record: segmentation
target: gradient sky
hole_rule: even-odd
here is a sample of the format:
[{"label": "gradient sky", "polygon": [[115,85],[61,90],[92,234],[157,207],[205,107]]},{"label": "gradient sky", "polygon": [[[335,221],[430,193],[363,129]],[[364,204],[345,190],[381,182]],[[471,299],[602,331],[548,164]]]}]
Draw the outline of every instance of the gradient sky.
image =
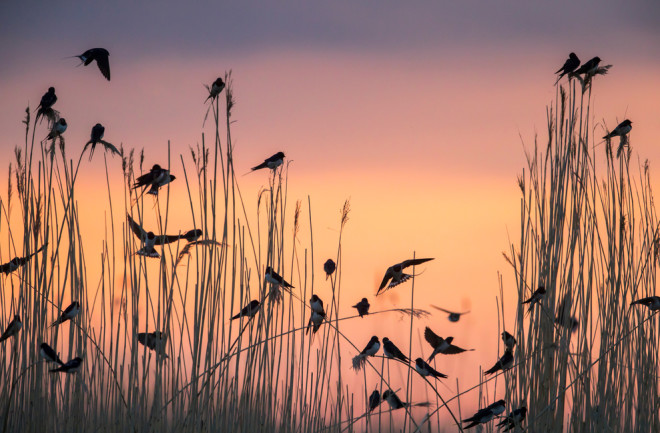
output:
[{"label": "gradient sky", "polygon": [[[128,2],[9,2],[0,4],[0,150],[5,157],[4,171],[13,157],[12,148],[23,143],[22,121],[27,103],[33,109],[49,86],[55,86],[59,99],[56,106],[71,125],[66,133],[69,156],[79,153],[96,121],[105,124],[107,141],[146,151],[145,166],[160,162],[170,139],[175,173],[180,169],[179,154],[189,155],[188,147],[200,143],[206,91],[203,86],[232,69],[237,103],[234,112],[235,165],[240,174],[281,149],[290,158],[290,199],[312,200],[317,257],[335,256],[340,209],[346,197],[351,199],[352,211],[344,242],[344,299],[347,306],[373,293],[386,267],[412,255],[436,257],[419,280],[419,307],[434,304],[456,309],[470,307],[473,312],[458,324],[450,324],[440,315],[419,324],[432,326],[442,335],[454,335],[458,345],[478,348],[479,353],[447,361],[442,371],[470,386],[478,381],[478,365],[490,366],[497,356],[495,297],[499,294],[497,272],[502,271],[506,297],[513,300],[513,275],[500,255],[510,241],[518,241],[519,192],[515,181],[525,163],[522,142],[532,144],[536,132],[544,142],[546,107],[555,99],[554,74],[572,50],[584,61],[597,55],[614,68],[594,83],[595,136],[628,117],[635,123],[630,142],[641,159],[651,159],[652,179],[658,179],[653,162],[660,159],[660,26],[660,3],[648,1],[639,3],[560,1],[541,5],[527,1],[495,2],[467,1],[431,4],[424,2],[272,2]],[[62,59],[99,45],[110,50],[112,82],[105,81],[95,65],[77,68],[78,59]],[[365,341],[374,333],[383,336],[400,326],[394,319],[385,323],[380,319],[365,322],[354,334],[356,342]],[[257,191],[268,182],[264,173],[241,178],[242,192],[256,202]],[[378,308],[388,308],[410,298],[407,285],[375,302]],[[103,209],[89,208],[90,248],[95,255],[101,239],[94,236],[94,221],[104,221]],[[100,155],[81,169],[80,178],[91,179],[104,166]],[[97,188],[91,180],[78,190],[79,197]],[[0,191],[6,191],[6,175],[0,175]],[[118,159],[108,161],[117,165],[114,178],[121,179]]]}]

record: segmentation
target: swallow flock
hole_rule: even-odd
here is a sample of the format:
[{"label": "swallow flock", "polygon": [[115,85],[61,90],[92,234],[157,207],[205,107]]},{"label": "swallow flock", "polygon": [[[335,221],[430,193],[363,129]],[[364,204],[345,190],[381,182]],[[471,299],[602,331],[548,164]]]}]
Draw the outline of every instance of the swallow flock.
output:
[{"label": "swallow flock", "polygon": [[[186,240],[186,248],[198,243],[210,245],[197,240],[204,234],[197,228],[178,235],[157,235],[152,231],[147,231],[128,214],[128,226],[143,245],[135,254],[153,258],[161,257],[154,247]],[[422,356],[415,359],[414,369],[423,378],[443,379],[449,377],[428,364],[438,355],[455,355],[474,350],[462,348],[453,344],[453,337],[440,337],[426,326],[423,336],[432,350],[426,362]],[[526,417],[527,409],[524,404],[503,417],[507,402],[500,400],[479,410],[472,416],[463,420],[467,429],[499,419],[497,426],[500,430],[509,431],[521,425]],[[353,360],[353,368],[360,369],[368,358],[376,356],[381,347],[386,358],[409,365],[411,361],[389,338],[373,336],[364,348]],[[48,118],[50,131],[45,140],[57,140],[67,130],[68,124],[53,107],[58,100],[53,86],[49,88],[38,104],[36,120]],[[413,278],[416,274],[403,271],[430,262],[433,258],[416,258],[402,261],[388,268],[375,294],[377,296]],[[568,58],[558,70],[556,84],[565,76],[569,80],[578,77],[584,84],[599,72],[600,58],[595,57],[582,64],[575,53],[570,53]],[[138,177],[131,189],[140,189],[140,196],[146,193],[157,197],[160,189],[177,178],[167,170],[155,163],[149,172]],[[43,341],[39,347],[39,354],[46,362],[58,365],[51,372],[76,373],[84,361],[80,356],[63,363],[56,351]],[[502,334],[504,353],[490,369],[483,371],[486,376],[510,369],[514,364],[514,350],[517,340],[505,330]],[[104,78],[110,81],[109,52],[103,48],[94,48],[76,56],[84,67],[95,61]],[[324,303],[316,293],[309,299],[310,317],[305,333],[316,334],[326,318]],[[383,401],[387,401],[392,410],[408,407],[410,403],[404,402],[390,389],[383,391],[382,398],[377,388],[368,398],[367,414],[376,409]],[[166,348],[167,334],[159,331],[137,334],[137,341],[167,360]],[[122,155],[115,146],[104,140],[105,127],[98,123],[91,128],[90,140],[84,145],[83,154],[89,147],[91,160],[97,143],[112,154]],[[579,325],[578,319],[570,315],[571,300],[568,294],[560,302],[555,319],[556,324],[575,331]],[[282,289],[289,291],[295,287],[269,266],[265,269],[264,280],[277,293]],[[234,320],[245,318],[249,321],[257,315],[264,303],[255,298],[229,319]],[[17,257],[0,266],[0,272],[10,274],[28,263],[30,259],[44,249],[45,244],[36,251],[22,258]],[[521,307],[527,307],[526,316],[536,307],[542,308],[547,289],[541,285],[529,298],[521,302]],[[82,308],[78,301],[73,301],[50,326],[56,327],[76,318]],[[251,172],[267,168],[274,171],[283,165],[285,154],[280,151],[251,168]],[[16,313],[0,336],[0,343],[16,336],[22,328],[21,317]],[[620,136],[623,144],[633,124],[627,119],[604,136],[605,141]],[[209,93],[204,102],[214,102],[226,86],[222,78],[217,78],[207,89]],[[631,305],[643,305],[653,312],[660,310],[660,295],[635,300]],[[370,304],[365,296],[354,306],[360,318],[369,315]],[[470,311],[456,312],[432,305],[432,307],[447,314],[449,322],[457,322]],[[336,272],[337,264],[329,258],[323,266],[327,281]]]}]

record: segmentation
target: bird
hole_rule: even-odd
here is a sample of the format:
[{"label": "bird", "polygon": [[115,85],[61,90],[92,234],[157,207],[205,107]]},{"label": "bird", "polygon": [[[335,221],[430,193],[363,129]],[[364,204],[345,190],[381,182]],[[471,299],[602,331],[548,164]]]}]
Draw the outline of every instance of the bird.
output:
[{"label": "bird", "polygon": [[50,372],[62,372],[72,374],[78,371],[82,364],[82,358],[77,357],[63,364],[59,367],[50,370]]},{"label": "bird", "polygon": [[[147,173],[138,177],[132,188],[135,189],[143,187],[142,193],[146,192],[148,194],[157,195],[160,188],[176,179],[176,176],[170,174],[169,170],[163,168],[158,164],[154,164],[150,171]],[[146,188],[150,188],[148,192]]]},{"label": "bird", "polygon": [[599,64],[601,60],[599,57],[594,57],[581,65],[578,69],[569,74],[569,76],[573,76],[583,74],[593,74],[597,71]]},{"label": "bird", "polygon": [[42,116],[46,116],[50,120],[54,122],[56,115],[55,111],[52,108],[56,102],[57,98],[54,87],[49,87],[48,91],[43,95],[38,106],[36,110],[37,112],[36,119]]},{"label": "bird", "polygon": [[112,154],[122,155],[121,154],[118,149],[112,144],[104,140],[103,139],[105,128],[99,123],[92,127],[90,140],[86,143],[83,149],[83,154],[91,143],[89,159],[91,161],[96,145],[100,143],[103,145],[106,151],[110,150]]},{"label": "bird", "polygon": [[252,300],[248,305],[243,308],[240,312],[231,318],[232,321],[241,317],[246,317],[253,318],[259,310],[260,306],[260,302],[257,300]]},{"label": "bird", "polygon": [[493,367],[485,372],[483,373],[486,375],[494,374],[498,371],[504,371],[512,367],[514,358],[511,349],[506,348],[505,352],[501,358],[497,361]]},{"label": "bird", "polygon": [[458,313],[459,312],[453,312],[434,305],[431,305],[431,307],[444,312],[448,314],[448,320],[452,322],[457,322],[460,320],[460,316],[466,314],[467,314],[471,311],[462,312]]},{"label": "bird", "polygon": [[387,357],[391,359],[396,358],[406,363],[409,363],[409,359],[385,336],[383,339],[383,347],[384,353]]},{"label": "bird", "polygon": [[494,403],[486,407],[479,410],[471,417],[466,419],[462,421],[471,423],[463,428],[466,429],[488,422],[498,415],[504,412],[507,403],[503,400],[499,400]]},{"label": "bird", "polygon": [[573,332],[577,330],[579,325],[579,321],[575,317],[570,314],[571,308],[571,297],[569,292],[567,292],[562,299],[558,306],[557,311],[555,318],[555,323]]},{"label": "bird", "polygon": [[447,378],[448,376],[439,372],[434,369],[421,358],[417,358],[415,362],[415,369],[420,375],[424,377],[431,376],[437,378]]},{"label": "bird", "polygon": [[391,409],[394,410],[402,408],[409,406],[409,404],[402,402],[394,392],[390,390],[386,390],[382,396],[383,400],[387,401]]},{"label": "bird", "polygon": [[326,314],[324,311],[312,311],[308,325],[306,331],[306,335],[309,331],[311,328],[313,336],[318,330],[322,324]]},{"label": "bird", "polygon": [[360,355],[365,357],[368,356],[374,356],[379,350],[381,345],[377,336],[372,336],[372,337],[360,354]]},{"label": "bird", "polygon": [[17,257],[14,258],[10,261],[4,264],[0,265],[0,272],[6,274],[13,272],[19,268],[20,266],[24,266],[32,257],[43,250],[47,243],[44,243],[38,250],[31,254],[21,258]]},{"label": "bird", "polygon": [[59,357],[56,351],[52,348],[45,342],[40,344],[40,353],[41,357],[45,359],[47,362],[51,362],[63,365],[63,363]]},{"label": "bird", "polygon": [[643,298],[635,301],[630,304],[632,305],[630,306],[639,304],[648,307],[651,311],[655,311],[660,309],[660,296],[651,296],[649,297]]},{"label": "bird", "polygon": [[265,274],[265,280],[270,283],[274,285],[281,286],[288,289],[295,287],[282,278],[283,277],[278,274],[269,266],[267,266]]},{"label": "bird", "polygon": [[74,301],[61,313],[60,317],[51,324],[50,327],[56,326],[70,320],[80,313],[80,305],[78,301]]},{"label": "bird", "polygon": [[167,334],[159,331],[155,331],[147,334],[146,332],[136,334],[138,342],[142,344],[151,350],[164,357],[164,358],[168,358],[168,356],[165,352],[166,350]]},{"label": "bird", "polygon": [[505,428],[501,431],[508,431],[518,426],[525,420],[527,412],[527,407],[523,406],[517,409],[516,409],[507,416],[503,418],[497,425],[500,429]]},{"label": "bird", "polygon": [[426,327],[424,333],[425,340],[429,343],[434,350],[430,357],[428,359],[429,362],[434,358],[436,354],[441,353],[447,355],[456,354],[464,352],[469,350],[467,350],[451,344],[453,340],[453,337],[448,337],[444,339],[436,334],[428,327]]},{"label": "bird", "polygon": [[129,213],[127,215],[127,219],[132,232],[146,245],[135,254],[144,255],[150,257],[159,257],[159,254],[155,251],[154,246],[159,245],[163,245],[179,241],[180,239],[184,239],[190,243],[196,241],[204,233],[199,229],[190,230],[181,235],[161,235],[157,236],[151,231],[147,232],[140,224],[133,220]]},{"label": "bird", "polygon": [[530,298],[520,303],[523,304],[529,304],[529,307],[527,313],[529,314],[532,310],[534,306],[535,305],[540,303],[544,297],[546,293],[546,290],[544,286],[539,286],[537,290],[535,290]]},{"label": "bird", "polygon": [[507,331],[503,331],[501,335],[502,340],[504,344],[507,349],[512,350],[516,344],[516,340],[513,335],[507,332]]},{"label": "bird", "polygon": [[23,326],[19,315],[16,314],[11,322],[10,322],[5,330],[0,337],[0,342],[4,341],[9,338],[16,335],[20,330]]},{"label": "bird", "polygon": [[379,392],[376,388],[372,393],[369,398],[369,408],[368,413],[372,412],[375,409],[380,405],[381,401],[381,397]]},{"label": "bird", "polygon": [[61,118],[56,122],[54,123],[52,128],[48,135],[47,134],[46,140],[49,140],[54,139],[58,137],[63,133],[66,131],[67,127],[68,126],[66,121],[65,118]]},{"label": "bird", "polygon": [[80,59],[82,63],[80,64],[85,66],[89,65],[92,61],[96,61],[97,65],[103,75],[109,82],[110,80],[109,51],[103,48],[93,48],[86,51],[80,55],[72,56]]},{"label": "bird", "polygon": [[367,299],[368,298],[362,298],[362,300],[358,303],[352,306],[352,308],[356,308],[361,319],[364,315],[368,315],[369,311],[370,305]]},{"label": "bird", "polygon": [[267,168],[274,170],[278,167],[283,164],[283,159],[285,158],[285,154],[281,151],[264,160],[264,162],[254,167],[252,167],[251,171],[255,171],[260,169]]},{"label": "bird", "polygon": [[632,127],[632,122],[627,119],[617,125],[617,127],[608,134],[602,137],[605,139],[609,139],[616,136],[620,136],[622,137],[626,135],[631,131]]},{"label": "bird", "polygon": [[394,265],[388,268],[376,294],[378,296],[387,285],[386,291],[406,281],[412,277],[412,275],[403,273],[404,269],[410,266],[415,266],[434,259],[432,258],[425,258],[421,259],[410,259]]},{"label": "bird", "polygon": [[336,265],[334,261],[332,259],[328,259],[324,264],[324,270],[326,274],[326,280],[334,273],[336,269]]},{"label": "bird", "polygon": [[313,312],[317,312],[320,313],[324,312],[324,308],[323,301],[315,294],[313,294],[310,299],[310,306]]},{"label": "bird", "polygon": [[212,84],[210,87],[206,86],[209,91],[209,95],[205,101],[205,102],[209,100],[209,99],[214,100],[222,91],[225,87],[225,83],[221,77],[218,77]]},{"label": "bird", "polygon": [[560,74],[555,84],[560,81],[562,77],[575,71],[579,67],[580,63],[579,59],[575,53],[571,52],[568,59],[567,59],[562,67],[556,71],[556,74]]}]

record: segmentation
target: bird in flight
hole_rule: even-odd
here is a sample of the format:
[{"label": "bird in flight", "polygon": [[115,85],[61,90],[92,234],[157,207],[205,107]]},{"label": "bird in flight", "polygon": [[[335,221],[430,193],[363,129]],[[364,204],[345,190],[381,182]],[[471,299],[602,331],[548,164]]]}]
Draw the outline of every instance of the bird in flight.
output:
[{"label": "bird in flight", "polygon": [[424,258],[420,259],[410,259],[394,265],[388,268],[376,294],[378,296],[383,289],[388,290],[412,278],[412,275],[403,273],[403,270],[408,267],[418,265],[434,259],[432,258]]},{"label": "bird in flight", "polygon": [[369,314],[369,311],[370,305],[367,299],[368,298],[362,298],[362,300],[358,303],[352,306],[352,308],[356,308],[360,317],[362,318],[365,315]]},{"label": "bird in flight", "polygon": [[460,319],[461,315],[467,314],[471,312],[470,311],[460,312],[456,312],[450,311],[440,307],[433,305],[430,306],[432,307],[448,314],[448,320],[452,322],[458,322]]},{"label": "bird in flight", "polygon": [[96,61],[98,67],[104,77],[110,82],[110,76],[109,53],[106,49],[102,48],[93,48],[86,51],[82,55],[70,56],[73,57],[78,57],[81,61],[81,65],[88,66],[91,62]]},{"label": "bird in flight", "polygon": [[70,320],[79,314],[80,310],[80,305],[78,301],[75,301],[69,305],[61,314],[59,318],[52,323],[50,327],[56,326]]},{"label": "bird in flight", "polygon": [[19,268],[20,266],[24,266],[32,257],[43,250],[47,243],[45,243],[35,252],[22,258],[16,257],[10,261],[4,264],[0,265],[0,272],[6,274],[13,272]]},{"label": "bird in flight", "polygon": [[132,189],[143,188],[141,195],[145,193],[157,196],[160,188],[176,179],[176,176],[170,174],[169,170],[162,168],[159,164],[154,164],[150,171],[147,173],[138,177],[133,185]]},{"label": "bird in flight", "polygon": [[453,337],[449,337],[444,339],[436,334],[428,327],[426,327],[424,333],[425,340],[429,343],[434,350],[431,355],[428,359],[429,362],[439,353],[447,355],[458,354],[463,352],[468,351],[452,344]]},{"label": "bird in flight", "polygon": [[104,140],[103,139],[105,128],[99,122],[91,129],[91,136],[89,141],[85,145],[83,149],[83,155],[91,143],[89,159],[91,161],[96,145],[100,143],[103,145],[105,150],[111,152],[111,155],[118,154],[116,155],[121,155],[118,149],[112,144]]},{"label": "bird in flight", "polygon": [[[579,67],[580,63],[579,59],[575,53],[571,52],[568,59],[566,60],[564,64],[560,69],[556,71],[556,74],[560,74],[555,84],[556,84],[560,81],[562,77],[575,71]],[[570,74],[569,77],[570,79]]]},{"label": "bird in flight", "polygon": [[136,254],[157,258],[160,257],[154,247],[157,245],[163,245],[179,241],[180,239],[184,239],[189,242],[194,242],[202,235],[202,231],[199,229],[190,230],[181,235],[162,235],[156,236],[153,232],[144,230],[140,224],[133,220],[131,216],[127,213],[127,219],[130,227],[134,234],[144,243],[144,247],[137,251]]}]

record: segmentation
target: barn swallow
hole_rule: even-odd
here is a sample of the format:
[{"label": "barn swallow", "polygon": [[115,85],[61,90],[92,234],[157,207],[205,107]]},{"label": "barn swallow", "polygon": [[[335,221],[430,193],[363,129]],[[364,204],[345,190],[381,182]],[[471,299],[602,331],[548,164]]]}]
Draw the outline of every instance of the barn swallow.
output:
[{"label": "barn swallow", "polygon": [[[133,232],[139,239],[145,243],[145,247],[136,253],[142,255],[146,255],[150,257],[159,257],[158,253],[152,247],[156,245],[164,245],[170,243],[176,242],[181,239],[184,239],[189,242],[194,242],[204,233],[199,229],[191,230],[182,235],[161,235],[157,236],[151,232],[147,232],[140,224],[133,220],[131,216],[127,213],[127,219],[130,227]],[[150,249],[147,249],[147,243],[151,244],[152,239],[153,243]]]},{"label": "barn swallow", "polygon": [[384,353],[389,359],[396,358],[406,363],[409,363],[409,359],[385,336],[383,339],[383,347]]},{"label": "barn swallow", "polygon": [[82,358],[77,357],[63,364],[59,367],[50,370],[50,372],[62,372],[72,374],[78,371],[82,364]]},{"label": "barn swallow", "polygon": [[368,298],[362,298],[362,300],[358,303],[351,307],[356,308],[360,317],[362,317],[365,315],[369,314],[369,311],[370,305],[367,299]]},{"label": "barn swallow", "polygon": [[525,420],[527,412],[527,407],[523,406],[517,409],[516,409],[509,415],[503,418],[501,422],[497,425],[500,429],[505,428],[501,431],[508,431],[518,426]]},{"label": "barn swallow", "polygon": [[584,63],[576,70],[569,75],[571,76],[583,74],[593,74],[597,71],[599,64],[601,60],[599,57],[595,57]]},{"label": "barn swallow", "polygon": [[165,352],[166,350],[167,334],[159,331],[155,331],[150,333],[138,333],[137,338],[138,342],[142,344],[151,350],[164,357],[164,358],[168,358],[168,356]]},{"label": "barn swallow", "polygon": [[78,301],[75,301],[71,304],[63,311],[58,319],[52,323],[50,327],[54,327],[55,326],[63,323],[73,318],[80,313],[80,305]]},{"label": "barn swallow", "polygon": [[409,403],[402,402],[394,392],[390,390],[386,390],[382,396],[383,400],[386,400],[392,410],[400,409],[409,406]]},{"label": "barn swallow", "polygon": [[497,361],[493,367],[485,372],[483,373],[486,375],[494,374],[498,371],[504,371],[512,367],[514,359],[513,354],[511,350],[507,348],[503,356]]},{"label": "barn swallow", "polygon": [[63,363],[59,357],[56,351],[52,348],[45,342],[40,344],[40,353],[41,357],[45,359],[47,362],[51,362],[63,365]]},{"label": "barn swallow", "polygon": [[40,103],[37,108],[37,112],[36,119],[39,119],[39,117],[44,116],[48,118],[49,120],[54,122],[56,117],[56,113],[52,108],[56,102],[57,98],[54,87],[49,87],[48,91],[42,96]]},{"label": "barn swallow", "polygon": [[96,61],[98,67],[105,78],[110,81],[109,53],[106,49],[102,48],[93,48],[86,51],[80,55],[72,56],[80,59],[82,63],[80,64],[85,66],[89,65],[92,61]]},{"label": "barn swallow", "polygon": [[310,306],[313,312],[317,312],[320,313],[324,312],[324,308],[323,301],[315,294],[313,294],[310,299]]},{"label": "barn swallow", "polygon": [[290,283],[283,279],[283,277],[278,274],[269,266],[267,266],[265,274],[265,280],[270,283],[274,285],[282,286],[282,287],[287,289],[294,288]]},{"label": "barn swallow", "polygon": [[160,188],[176,179],[176,177],[170,174],[169,170],[161,168],[159,164],[155,164],[148,173],[147,173],[138,177],[133,185],[133,189],[144,187],[142,191],[144,193],[149,188],[150,188],[147,194],[157,195]]},{"label": "barn swallow", "polygon": [[463,428],[466,429],[473,427],[479,424],[483,424],[488,422],[498,415],[504,412],[507,403],[503,400],[499,400],[494,403],[488,406],[477,411],[477,413],[471,417],[467,419],[463,420],[463,422],[470,422],[471,424]]},{"label": "barn swallow", "polygon": [[421,358],[417,358],[415,362],[415,369],[420,375],[424,377],[431,376],[437,378],[447,378],[448,376],[439,372],[434,369]]},{"label": "barn swallow", "polygon": [[435,334],[429,327],[425,327],[424,336],[426,340],[431,346],[434,350],[428,360],[430,362],[434,358],[436,354],[441,353],[447,355],[456,354],[464,352],[469,350],[467,350],[451,344],[453,340],[453,337],[448,337],[444,339]]},{"label": "barn swallow", "polygon": [[380,405],[381,401],[381,397],[379,392],[378,389],[377,389],[372,392],[372,393],[369,398],[369,408],[368,413],[372,412],[375,409]]},{"label": "barn swallow", "polygon": [[334,261],[332,259],[328,259],[324,264],[324,270],[326,274],[326,280],[334,273],[336,269],[336,265]]},{"label": "barn swallow", "polygon": [[260,169],[267,168],[274,170],[278,167],[283,164],[283,160],[286,155],[281,151],[277,153],[266,159],[263,163],[252,168],[251,171],[255,171]]},{"label": "barn swallow", "polygon": [[6,329],[0,337],[0,342],[1,342],[17,334],[23,326],[19,315],[17,313],[13,319],[8,325]]},{"label": "barn swallow", "polygon": [[83,149],[83,153],[86,151],[87,147],[91,144],[89,159],[91,161],[96,145],[100,143],[103,145],[105,150],[109,151],[113,154],[121,155],[118,149],[112,144],[104,140],[103,139],[105,129],[99,122],[91,129],[91,136],[89,141],[85,145]]},{"label": "barn swallow", "polygon": [[214,100],[222,91],[225,87],[225,83],[221,77],[219,77],[214,81],[210,87],[206,86],[209,91],[209,95],[205,101],[205,102],[209,100],[209,99]]},{"label": "barn swallow", "polygon": [[660,309],[660,296],[650,296],[652,297],[648,297],[640,299],[631,303],[631,306],[637,304],[644,305],[650,309],[651,311],[655,311]]},{"label": "barn swallow", "polygon": [[608,139],[617,136],[624,136],[630,132],[632,128],[632,122],[627,119],[622,122],[613,130],[608,134],[603,137],[603,139]]},{"label": "barn swallow", "polygon": [[559,82],[564,75],[569,74],[573,72],[578,68],[580,64],[580,59],[574,54],[576,53],[571,52],[568,59],[566,60],[564,64],[560,69],[556,71],[556,74],[560,74],[555,84]]},{"label": "barn swallow", "polygon": [[506,331],[503,331],[501,335],[502,340],[508,350],[513,350],[513,349],[516,344],[516,340],[512,334],[511,334]]},{"label": "barn swallow", "polygon": [[431,305],[431,307],[444,312],[448,314],[448,320],[452,322],[457,322],[460,320],[460,316],[466,314],[467,314],[471,311],[462,312],[458,313],[459,312],[453,312],[434,305]]},{"label": "barn swallow", "polygon": [[20,266],[24,266],[31,258],[33,256],[42,251],[47,244],[46,242],[35,252],[29,255],[22,258],[16,257],[7,263],[0,265],[0,272],[6,274],[13,272],[19,268]]},{"label": "barn swallow", "polygon": [[243,308],[240,312],[231,318],[232,321],[241,317],[246,317],[253,318],[260,309],[260,302],[257,300],[252,300],[248,305]]},{"label": "barn swallow", "polygon": [[555,318],[555,323],[571,331],[571,332],[575,332],[579,325],[579,321],[575,317],[570,315],[571,305],[571,295],[567,292],[558,306],[557,311]]},{"label": "barn swallow", "polygon": [[434,259],[432,258],[425,258],[421,259],[410,259],[394,265],[388,268],[376,294],[378,296],[387,285],[386,291],[406,281],[412,277],[412,275],[403,273],[402,270],[410,266],[415,266]]},{"label": "barn swallow", "polygon": [[312,333],[315,334],[321,326],[326,315],[325,311],[312,311],[308,324],[306,331],[306,335],[310,331],[308,330],[312,329]]},{"label": "barn swallow", "polygon": [[530,304],[527,313],[530,313],[535,305],[540,303],[544,297],[546,293],[546,290],[544,286],[539,286],[537,290],[535,291],[534,292],[530,298],[520,303],[523,304]]},{"label": "barn swallow", "polygon": [[368,343],[360,354],[361,355],[366,357],[367,356],[374,356],[379,350],[381,345],[377,336],[372,336],[372,337]]},{"label": "barn swallow", "polygon": [[61,118],[56,122],[54,123],[52,128],[48,135],[47,134],[46,140],[50,140],[60,136],[60,135],[66,131],[68,125],[67,124],[65,118]]}]

